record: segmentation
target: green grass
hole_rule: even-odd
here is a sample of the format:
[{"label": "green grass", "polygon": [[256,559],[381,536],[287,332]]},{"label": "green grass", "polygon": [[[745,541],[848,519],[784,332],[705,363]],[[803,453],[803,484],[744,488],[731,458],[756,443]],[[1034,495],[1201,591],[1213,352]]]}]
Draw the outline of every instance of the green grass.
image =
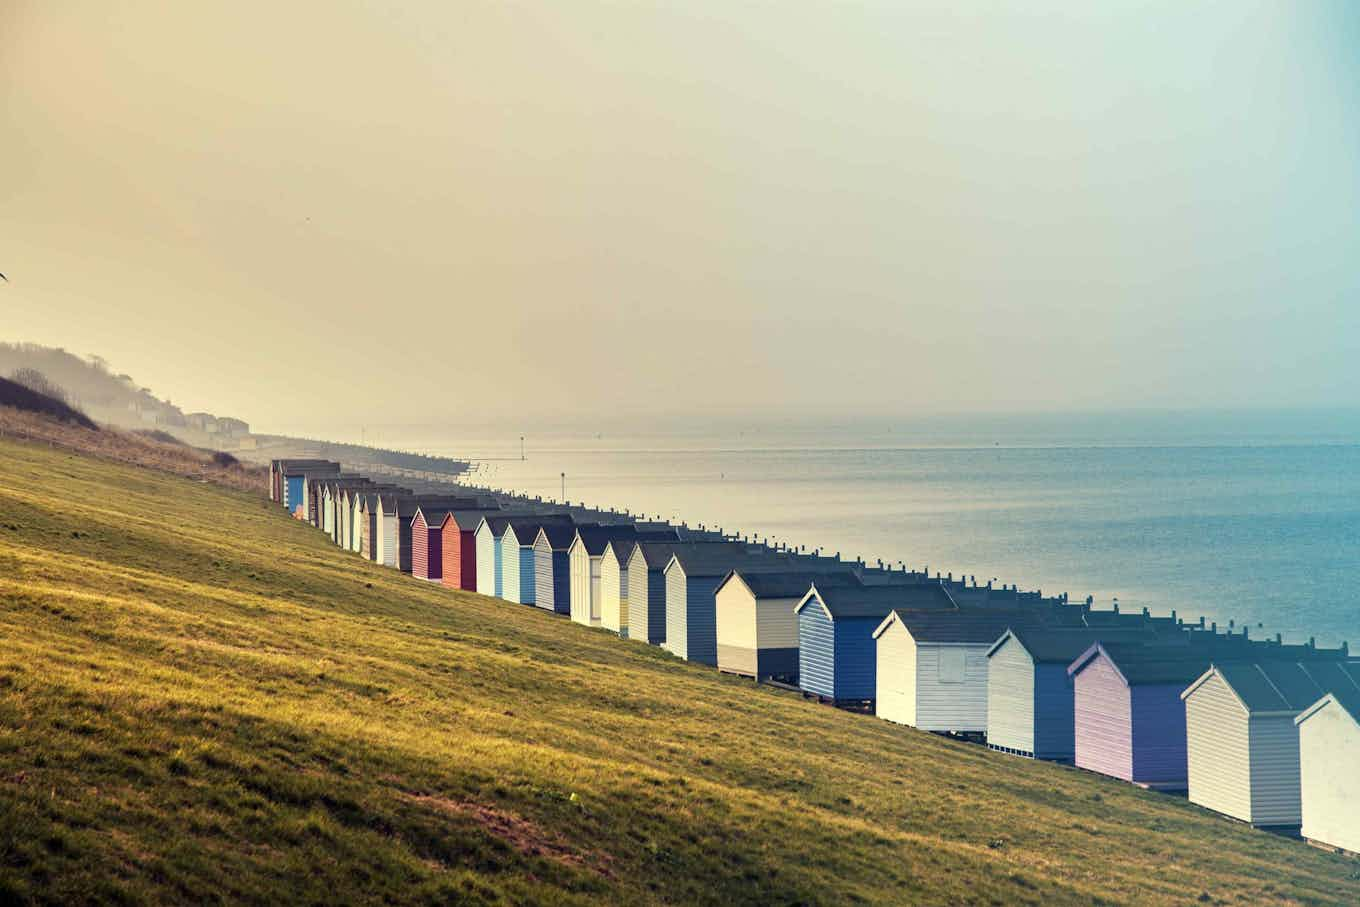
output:
[{"label": "green grass", "polygon": [[1179,801],[1068,769],[1011,758],[803,701],[526,608],[427,585],[347,554],[262,499],[172,476],[0,441],[0,902],[404,902],[983,903],[1360,902],[1360,863],[1241,827]]}]

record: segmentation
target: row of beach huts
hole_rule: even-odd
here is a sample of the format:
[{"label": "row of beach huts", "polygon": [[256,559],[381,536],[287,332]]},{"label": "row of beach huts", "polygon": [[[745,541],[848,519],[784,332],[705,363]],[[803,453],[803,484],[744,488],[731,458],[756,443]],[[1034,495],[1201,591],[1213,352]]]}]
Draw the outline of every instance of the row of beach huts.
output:
[{"label": "row of beach huts", "polygon": [[269,497],[349,551],[425,580],[542,609],[728,672],[795,689],[818,699],[916,728],[971,739],[1015,756],[1063,762],[1156,790],[1187,791],[1190,801],[1251,825],[1297,833],[1315,843],[1360,854],[1360,662],[1347,649],[1249,639],[1248,629],[1107,609],[1035,592],[758,543],[714,530],[640,520],[631,515],[449,483],[386,484],[325,460],[276,460],[271,463]]}]

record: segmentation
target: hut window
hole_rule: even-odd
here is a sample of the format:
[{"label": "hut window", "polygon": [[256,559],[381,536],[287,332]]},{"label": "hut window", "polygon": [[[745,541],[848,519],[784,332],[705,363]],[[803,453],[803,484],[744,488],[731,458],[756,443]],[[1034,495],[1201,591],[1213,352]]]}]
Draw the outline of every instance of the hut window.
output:
[{"label": "hut window", "polygon": [[962,649],[950,648],[944,648],[940,650],[938,665],[939,683],[963,683],[965,678],[965,654]]}]

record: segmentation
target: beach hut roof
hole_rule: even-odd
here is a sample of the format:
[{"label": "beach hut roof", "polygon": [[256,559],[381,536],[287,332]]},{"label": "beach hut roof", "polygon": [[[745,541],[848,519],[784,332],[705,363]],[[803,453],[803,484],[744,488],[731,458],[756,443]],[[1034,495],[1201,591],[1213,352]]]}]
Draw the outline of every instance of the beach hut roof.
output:
[{"label": "beach hut roof", "polygon": [[754,570],[745,568],[730,570],[722,585],[726,585],[735,578],[744,583],[756,599],[778,599],[791,598],[800,599],[806,595],[815,582],[828,586],[846,583],[858,585],[858,580],[849,568],[836,573],[829,571]]},{"label": "beach hut roof", "polygon": [[1095,642],[1068,667],[1068,674],[1075,675],[1099,655],[1103,654],[1128,685],[1188,684],[1204,673],[1211,661],[1211,654],[1198,647],[1177,646],[1163,643],[1147,644],[1124,642],[1109,643]]},{"label": "beach hut roof", "polygon": [[1029,618],[1025,612],[1017,611],[1005,612],[949,610],[920,610],[894,609],[875,632],[879,634],[895,621],[900,623],[918,643],[991,644],[1010,627],[1019,625]]},{"label": "beach hut roof", "polygon": [[1262,662],[1226,662],[1215,665],[1183,694],[1183,698],[1188,695],[1216,670],[1250,712],[1264,712],[1301,711],[1327,692],[1299,662],[1266,661]]},{"label": "beach hut roof", "polygon": [[1304,709],[1295,719],[1295,723],[1299,724],[1328,704],[1334,702],[1358,725],[1360,725],[1360,692],[1345,686],[1342,686],[1329,690],[1315,702]]},{"label": "beach hut roof", "polygon": [[725,543],[681,543],[676,545],[665,569],[669,570],[671,562],[678,564],[687,577],[706,577],[725,578],[729,572],[740,566],[754,570],[760,563],[790,565],[789,559],[769,549],[760,548],[756,549],[742,543],[729,542]]},{"label": "beach hut roof", "polygon": [[957,611],[957,605],[942,584],[936,582],[909,584],[875,585],[849,584],[833,578],[817,578],[795,609],[797,613],[815,599],[832,620],[859,618],[885,618],[894,610],[913,611],[918,609],[936,611]]},{"label": "beach hut roof", "polygon": [[430,509],[426,511],[427,521],[438,511],[438,524],[441,528],[451,520],[455,521],[461,531],[473,530],[488,513],[498,513],[494,508],[486,507],[479,507],[475,508],[443,505],[432,505]]},{"label": "beach hut roof", "polygon": [[565,550],[570,547],[576,536],[578,526],[573,523],[541,523],[539,534],[545,537],[552,549],[557,550]]},{"label": "beach hut roof", "polygon": [[461,497],[450,497],[415,495],[411,496],[398,496],[396,500],[396,513],[402,518],[414,516],[415,512],[423,506],[427,508],[441,507],[447,509],[463,508],[472,509],[481,509],[478,505],[476,499]]},{"label": "beach hut roof", "polygon": [[1067,665],[1088,650],[1094,642],[1101,641],[1111,642],[1124,641],[1151,640],[1155,638],[1150,632],[1139,628],[1097,630],[1093,628],[1062,626],[1038,626],[1031,625],[1012,625],[1006,629],[988,652],[989,656],[993,654],[1008,640],[1013,638],[1020,643],[1036,663],[1057,663]]},{"label": "beach hut roof", "polygon": [[626,563],[631,557],[634,548],[637,544],[638,540],[635,537],[631,538],[616,538],[609,540],[606,547],[613,550],[616,561],[622,564]]}]

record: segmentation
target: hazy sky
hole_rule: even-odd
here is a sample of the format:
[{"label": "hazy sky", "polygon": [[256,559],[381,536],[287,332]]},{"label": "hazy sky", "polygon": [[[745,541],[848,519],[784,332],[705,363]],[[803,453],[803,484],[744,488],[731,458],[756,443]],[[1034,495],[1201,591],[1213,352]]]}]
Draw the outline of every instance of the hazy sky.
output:
[{"label": "hazy sky", "polygon": [[237,413],[264,428],[285,430],[334,422],[492,421],[508,413],[628,413],[640,409],[906,412],[1164,406],[1356,404],[1360,361],[1360,5],[1346,2],[1062,4],[634,2],[404,2],[397,11],[351,2],[80,2],[4,0],[0,4],[0,272],[0,335],[94,352],[185,406]]}]

